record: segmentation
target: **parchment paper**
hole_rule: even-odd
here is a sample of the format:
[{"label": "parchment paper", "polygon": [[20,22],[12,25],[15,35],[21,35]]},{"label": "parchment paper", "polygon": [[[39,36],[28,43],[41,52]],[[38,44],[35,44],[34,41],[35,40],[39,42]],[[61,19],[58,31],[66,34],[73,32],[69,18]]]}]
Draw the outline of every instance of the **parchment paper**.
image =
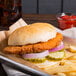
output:
[{"label": "parchment paper", "polygon": [[[15,56],[17,55],[7,54],[3,53],[2,51],[4,47],[8,46],[8,38],[9,36],[14,30],[23,26],[26,26],[27,24],[22,18],[20,19],[14,24],[10,26],[8,31],[0,31],[0,55],[1,55],[14,61],[22,64],[28,66],[41,72],[45,72],[43,71],[39,68],[33,64],[29,62],[22,59],[22,58]],[[8,75],[9,76],[24,76],[22,75],[27,76],[28,76],[28,75],[13,69],[3,64],[2,64],[5,70]]]},{"label": "parchment paper", "polygon": [[[8,37],[14,30],[23,26],[26,26],[27,24],[23,19],[19,19],[16,23],[10,26],[8,31],[0,31],[0,47],[1,45],[0,50],[0,55],[4,56],[19,63],[23,64],[38,70],[44,72],[36,66],[33,66],[35,65],[31,63],[31,64],[28,62],[24,60],[13,55],[5,54],[2,52],[2,49],[8,45]],[[64,37],[64,41],[69,42],[71,45],[72,43],[76,45],[76,28],[70,28],[72,29],[68,29],[63,31],[59,29],[56,30],[61,33],[62,33]],[[4,65],[3,66],[7,73],[8,74],[11,76],[13,75],[11,75],[12,73],[16,73],[15,72],[15,70],[8,67]],[[47,66],[45,70],[46,71],[51,72],[52,70],[50,70],[51,68],[47,69]],[[75,68],[72,64],[71,66],[73,70],[73,67],[75,71],[76,69]],[[20,73],[22,72],[16,71],[17,74],[17,72]],[[11,71],[13,71],[11,74],[10,74]],[[66,68],[62,67],[60,68],[64,68],[64,69]],[[67,60],[66,62],[68,63]],[[74,64],[75,66],[76,63]],[[69,64],[69,66],[68,69],[70,66]],[[49,69],[50,71],[48,71]],[[68,53],[67,54],[68,56]],[[50,62],[50,64],[51,64],[51,63]],[[48,65],[48,64],[47,63],[47,65]],[[56,65],[56,67],[57,67],[57,66]],[[54,69],[55,69],[55,68],[54,67]],[[8,69],[8,70],[7,71],[7,69]],[[9,72],[9,70],[10,70],[10,71]],[[22,74],[23,76],[23,73]],[[15,76],[15,75],[14,74],[14,76]]]}]

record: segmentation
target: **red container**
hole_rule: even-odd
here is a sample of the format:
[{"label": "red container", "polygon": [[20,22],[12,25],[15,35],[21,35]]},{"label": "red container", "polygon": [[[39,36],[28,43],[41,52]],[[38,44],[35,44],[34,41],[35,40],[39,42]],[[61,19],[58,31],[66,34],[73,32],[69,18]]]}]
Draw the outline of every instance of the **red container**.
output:
[{"label": "red container", "polygon": [[62,14],[58,14],[57,17],[59,25],[59,28],[63,30],[66,29],[73,27],[76,27],[76,15],[74,15],[70,13],[60,13]]}]

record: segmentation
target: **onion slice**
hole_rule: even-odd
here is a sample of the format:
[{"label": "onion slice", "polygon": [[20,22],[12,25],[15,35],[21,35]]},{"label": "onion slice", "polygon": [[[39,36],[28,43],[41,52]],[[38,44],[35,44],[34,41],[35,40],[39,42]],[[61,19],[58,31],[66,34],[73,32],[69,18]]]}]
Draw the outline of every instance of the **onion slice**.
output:
[{"label": "onion slice", "polygon": [[44,51],[40,53],[35,53],[25,54],[21,56],[24,58],[43,58],[49,54],[49,51],[47,50],[45,51]]},{"label": "onion slice", "polygon": [[64,48],[64,45],[62,41],[61,44],[55,48],[49,50],[49,52],[53,52],[58,51]]}]

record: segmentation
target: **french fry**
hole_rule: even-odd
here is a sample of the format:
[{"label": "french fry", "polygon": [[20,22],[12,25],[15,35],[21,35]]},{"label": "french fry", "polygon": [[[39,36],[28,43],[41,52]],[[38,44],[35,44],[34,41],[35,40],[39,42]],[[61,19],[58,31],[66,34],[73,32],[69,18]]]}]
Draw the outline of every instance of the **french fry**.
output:
[{"label": "french fry", "polygon": [[76,53],[76,46],[74,46],[70,45],[68,49],[68,51],[73,52],[71,53]]},{"label": "french fry", "polygon": [[76,60],[76,55],[74,55],[67,58],[69,60]]},{"label": "french fry", "polygon": [[76,72],[69,72],[65,74],[67,75],[65,76],[76,76]]},{"label": "french fry", "polygon": [[66,76],[66,74],[62,73],[57,73],[54,75],[59,76]]}]

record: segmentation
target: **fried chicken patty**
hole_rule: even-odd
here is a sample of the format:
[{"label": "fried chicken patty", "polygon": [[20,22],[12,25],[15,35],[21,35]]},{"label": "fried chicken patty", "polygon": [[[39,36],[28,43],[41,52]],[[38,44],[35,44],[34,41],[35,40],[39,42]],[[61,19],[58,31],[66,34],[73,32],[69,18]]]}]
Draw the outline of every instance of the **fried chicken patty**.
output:
[{"label": "fried chicken patty", "polygon": [[57,33],[56,37],[47,41],[48,42],[41,42],[33,44],[30,44],[22,46],[11,46],[5,47],[3,51],[6,53],[17,54],[24,54],[28,53],[41,52],[45,50],[48,50],[53,48],[59,45],[63,38],[62,34],[58,33]]}]

